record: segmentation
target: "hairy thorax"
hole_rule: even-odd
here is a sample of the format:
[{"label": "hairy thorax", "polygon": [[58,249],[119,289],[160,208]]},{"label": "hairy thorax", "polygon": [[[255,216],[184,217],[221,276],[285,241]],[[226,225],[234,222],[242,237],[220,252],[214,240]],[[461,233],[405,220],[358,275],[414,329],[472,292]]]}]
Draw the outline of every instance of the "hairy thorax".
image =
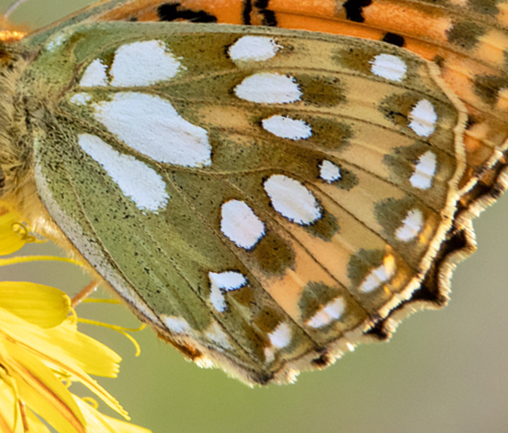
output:
[{"label": "hairy thorax", "polygon": [[[65,242],[63,236],[39,200],[36,189],[33,171],[33,153],[34,141],[39,136],[46,134],[46,128],[41,127],[48,112],[49,98],[44,97],[44,82],[32,80],[26,73],[30,61],[35,57],[35,53],[18,52],[16,48],[7,44],[0,44],[0,51],[0,198],[11,205],[24,216],[25,220],[32,228],[56,241]],[[33,96],[38,93],[41,97]],[[41,91],[34,92],[34,88]]]}]

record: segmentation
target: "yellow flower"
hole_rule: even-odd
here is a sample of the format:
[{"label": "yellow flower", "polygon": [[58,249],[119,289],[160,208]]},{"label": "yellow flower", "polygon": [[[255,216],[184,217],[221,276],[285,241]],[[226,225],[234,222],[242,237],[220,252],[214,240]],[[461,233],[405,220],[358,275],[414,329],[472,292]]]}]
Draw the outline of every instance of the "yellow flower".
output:
[{"label": "yellow flower", "polygon": [[27,238],[24,226],[18,222],[23,220],[20,215],[12,209],[5,203],[0,201],[0,255],[7,255],[16,252],[25,245]]},{"label": "yellow flower", "polygon": [[[50,433],[38,416],[46,421],[60,433],[111,433],[115,432],[136,433],[147,433],[146,429],[103,415],[92,406],[69,391],[67,384],[79,381],[111,408],[128,420],[128,415],[114,398],[93,379],[90,374],[107,377],[117,377],[121,357],[106,346],[78,331],[75,318],[72,314],[70,299],[64,292],[52,287],[26,282],[0,282],[0,431],[7,433],[40,432]],[[18,223],[21,217],[0,202],[0,254],[9,254],[22,247],[28,239],[22,225]]]}]

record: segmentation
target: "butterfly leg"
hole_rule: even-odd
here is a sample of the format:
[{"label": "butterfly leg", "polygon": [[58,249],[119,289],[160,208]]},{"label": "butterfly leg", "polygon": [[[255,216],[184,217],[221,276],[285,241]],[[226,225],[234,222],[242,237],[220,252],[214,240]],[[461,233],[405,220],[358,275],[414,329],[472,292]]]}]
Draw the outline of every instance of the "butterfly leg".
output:
[{"label": "butterfly leg", "polygon": [[81,301],[88,297],[90,294],[96,290],[99,284],[99,281],[95,280],[94,280],[86,286],[78,293],[72,298],[71,303],[71,307],[74,308],[78,305],[79,305]]}]

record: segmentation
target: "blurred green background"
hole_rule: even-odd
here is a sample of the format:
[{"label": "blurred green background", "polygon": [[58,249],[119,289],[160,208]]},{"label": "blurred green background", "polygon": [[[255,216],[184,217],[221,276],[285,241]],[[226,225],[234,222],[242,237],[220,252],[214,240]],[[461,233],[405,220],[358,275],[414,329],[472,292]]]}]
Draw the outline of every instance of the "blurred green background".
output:
[{"label": "blurred green background", "polygon": [[[508,194],[474,222],[478,237],[479,251],[458,267],[453,279],[452,301],[448,307],[440,311],[421,312],[404,321],[390,343],[361,346],[325,371],[302,374],[295,385],[250,389],[217,370],[203,370],[185,361],[177,351],[159,341],[149,329],[134,335],[142,347],[142,355],[135,359],[132,344],[115,332],[81,324],[80,329],[110,346],[124,358],[118,379],[99,380],[130,412],[133,422],[149,428],[154,432],[205,433],[263,432],[292,433],[314,432],[325,433],[351,432],[402,433],[506,433],[508,428]],[[50,284],[74,294],[90,280],[70,264],[45,264],[0,268],[0,280],[27,280]],[[29,0],[11,17],[16,23],[28,23],[34,29],[92,2],[84,0]],[[138,326],[132,315],[122,306],[100,305],[83,305],[76,310],[80,316],[132,327]],[[61,253],[57,247],[47,244],[28,246],[24,254]],[[11,1],[0,0],[0,11],[4,12]]]}]

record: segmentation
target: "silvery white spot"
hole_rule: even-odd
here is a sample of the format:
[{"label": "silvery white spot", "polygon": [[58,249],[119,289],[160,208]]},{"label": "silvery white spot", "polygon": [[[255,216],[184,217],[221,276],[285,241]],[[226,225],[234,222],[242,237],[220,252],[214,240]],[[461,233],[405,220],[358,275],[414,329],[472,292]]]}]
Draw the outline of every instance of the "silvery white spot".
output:
[{"label": "silvery white spot", "polygon": [[387,282],[392,278],[395,273],[395,261],[392,256],[386,256],[382,265],[375,269],[368,275],[360,286],[358,291],[365,293],[369,293],[379,287],[383,284]]},{"label": "silvery white spot", "polygon": [[210,300],[218,312],[224,312],[227,307],[225,300],[224,292],[240,289],[247,284],[247,279],[239,272],[228,271],[220,273],[209,272],[208,276],[211,283],[211,287]]},{"label": "silvery white spot", "polygon": [[84,73],[80,81],[79,85],[83,87],[107,86],[108,82],[108,78],[106,72],[106,65],[104,65],[100,59],[95,59],[89,64]]},{"label": "silvery white spot", "polygon": [[155,40],[136,42],[120,46],[117,50],[110,71],[112,78],[111,85],[117,87],[148,86],[152,85],[158,82],[168,80],[174,77],[182,67],[181,63],[172,53],[168,52],[165,44],[161,41]]},{"label": "silvery white spot", "polygon": [[423,212],[419,209],[413,209],[408,212],[406,218],[402,221],[402,225],[396,230],[395,234],[398,239],[405,242],[409,241],[413,239],[419,234],[423,227]]},{"label": "silvery white spot", "polygon": [[330,183],[334,182],[341,179],[342,175],[341,175],[339,167],[327,160],[323,160],[320,167],[320,177],[324,180]]},{"label": "silvery white spot", "polygon": [[91,99],[91,95],[90,95],[86,93],[76,93],[70,98],[70,102],[77,105],[86,105]]},{"label": "silvery white spot", "polygon": [[265,61],[275,56],[277,52],[281,47],[271,38],[258,36],[243,36],[232,45],[229,49],[229,56],[234,62],[241,61]]},{"label": "silvery white spot", "polygon": [[397,56],[386,54],[378,54],[370,61],[371,65],[371,71],[376,75],[386,79],[398,82],[402,81],[405,75],[407,70],[407,66],[403,59]]},{"label": "silvery white spot", "polygon": [[434,132],[435,128],[435,124],[437,120],[437,115],[435,111],[432,103],[426,99],[423,99],[418,102],[409,114],[409,119],[410,121],[409,126],[417,135],[425,137],[430,136]]},{"label": "silvery white spot", "polygon": [[211,165],[211,147],[206,130],[194,125],[182,118],[169,102],[157,96],[134,92],[120,92],[115,94],[111,100],[94,104],[96,119],[101,122],[124,143],[143,154],[159,162],[191,167],[199,167]]},{"label": "silvery white spot", "polygon": [[46,49],[50,51],[54,51],[54,50],[65,42],[67,36],[61,33],[59,34],[58,34],[49,41],[46,45]]},{"label": "silvery white spot", "polygon": [[286,347],[290,344],[292,336],[291,327],[286,323],[280,323],[273,332],[269,334],[269,338],[272,346],[281,349]]},{"label": "silvery white spot", "polygon": [[432,181],[436,171],[437,165],[437,157],[432,151],[428,151],[420,156],[419,160],[415,167],[415,171],[409,179],[412,185],[416,188],[423,189],[427,189],[431,187]]},{"label": "silvery white spot", "polygon": [[275,210],[288,219],[300,225],[307,225],[315,221],[321,217],[321,211],[315,198],[309,190],[299,182],[284,175],[272,175],[264,184],[264,188],[270,199]]},{"label": "silvery white spot", "polygon": [[213,321],[212,323],[206,331],[205,336],[211,341],[216,344],[220,347],[226,349],[232,349],[232,346],[226,333],[220,327],[217,322]]},{"label": "silvery white spot", "polygon": [[264,224],[262,222],[245,202],[236,200],[230,200],[222,205],[221,212],[222,217],[221,222],[221,232],[238,246],[247,249],[251,248],[264,236],[265,232]]},{"label": "silvery white spot", "polygon": [[343,314],[345,309],[345,305],[344,300],[340,297],[338,297],[328,303],[315,313],[313,317],[307,321],[307,325],[314,328],[320,328],[329,324],[333,321],[339,319]]},{"label": "silvery white spot", "polygon": [[290,343],[292,338],[292,334],[291,327],[286,323],[281,323],[268,335],[270,342],[270,346],[264,348],[264,354],[267,362],[273,362],[275,355],[275,351],[287,347]]},{"label": "silvery white spot", "polygon": [[302,94],[294,78],[289,76],[283,75],[276,73],[267,73],[266,72],[252,75],[244,79],[242,83],[235,88],[236,95],[241,99],[256,103],[277,104],[290,103],[299,100]]},{"label": "silvery white spot", "polygon": [[166,185],[161,176],[154,170],[143,162],[129,155],[125,155],[120,153],[95,135],[85,134],[81,134],[78,138],[78,142],[80,146],[86,153],[103,167],[111,178],[115,181],[125,195],[133,200],[138,208],[142,210],[156,211],[166,206],[169,196],[166,191]]},{"label": "silvery white spot", "polygon": [[190,334],[194,332],[188,322],[184,319],[180,317],[174,316],[162,316],[164,322],[170,331],[178,334],[185,333]]},{"label": "silvery white spot", "polygon": [[262,120],[262,126],[267,131],[278,137],[294,140],[306,139],[312,136],[312,129],[305,121],[292,119],[288,117],[279,115],[274,115],[269,118]]}]

